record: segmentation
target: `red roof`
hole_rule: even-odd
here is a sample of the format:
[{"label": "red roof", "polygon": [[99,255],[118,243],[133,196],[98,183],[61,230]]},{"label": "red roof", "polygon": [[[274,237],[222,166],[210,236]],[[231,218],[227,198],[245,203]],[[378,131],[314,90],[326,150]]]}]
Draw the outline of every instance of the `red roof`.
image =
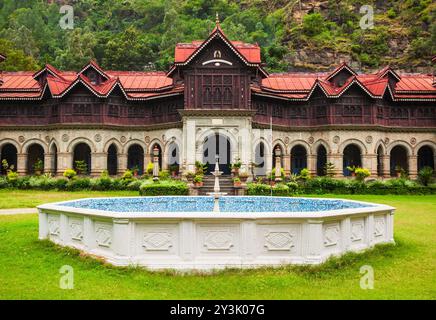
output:
[{"label": "red roof", "polygon": [[[256,44],[252,44],[244,43],[240,41],[230,41],[231,43],[244,58],[250,63],[257,64],[261,63],[261,56],[260,51],[261,53],[260,47]],[[183,63],[202,45],[204,41],[194,41],[190,43],[178,43],[175,48],[175,63]]]}]

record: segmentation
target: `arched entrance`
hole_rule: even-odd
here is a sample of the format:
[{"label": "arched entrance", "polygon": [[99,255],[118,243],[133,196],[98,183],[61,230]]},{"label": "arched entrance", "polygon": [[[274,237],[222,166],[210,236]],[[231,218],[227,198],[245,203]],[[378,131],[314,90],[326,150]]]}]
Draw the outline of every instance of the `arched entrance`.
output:
[{"label": "arched entrance", "polygon": [[422,146],[418,151],[418,171],[425,167],[431,167],[434,171],[435,167],[434,158],[434,154],[433,149],[429,146]]},{"label": "arched entrance", "polygon": [[320,145],[317,149],[317,175],[320,176],[325,176],[326,174],[327,155],[327,151],[325,147],[322,145]]},{"label": "arched entrance", "polygon": [[206,174],[210,174],[215,169],[216,157],[218,154],[219,158],[219,165],[220,171],[222,171],[224,175],[229,175],[231,172],[230,164],[231,166],[231,147],[229,138],[226,137],[217,133],[209,136],[205,138],[203,145],[203,163],[208,165]]},{"label": "arched entrance", "polygon": [[34,144],[30,145],[27,150],[27,173],[30,174],[35,174],[35,173],[39,174],[43,172],[44,168],[44,150],[42,146],[38,144]]},{"label": "arched entrance", "polygon": [[118,166],[118,159],[117,155],[118,151],[116,146],[115,144],[111,144],[108,149],[107,160],[107,166],[108,174],[111,175],[115,175],[117,174]]},{"label": "arched entrance", "polygon": [[144,151],[142,147],[138,144],[132,144],[128,149],[128,154],[127,165],[128,169],[133,171],[137,169],[138,175],[142,175],[144,171]]},{"label": "arched entrance", "polygon": [[346,167],[361,167],[361,153],[360,149],[357,145],[353,144],[349,144],[351,145],[346,146],[343,152],[343,175],[346,176],[350,176],[351,174],[350,170]]},{"label": "arched entrance", "polygon": [[291,150],[291,172],[295,174],[300,174],[301,170],[307,168],[307,154],[306,150],[303,146],[299,145],[295,145]]},{"label": "arched entrance", "polygon": [[265,151],[265,145],[262,141],[256,145],[255,152],[255,154],[253,168],[254,174],[257,176],[262,176],[266,175],[266,165],[265,160],[266,162]]},{"label": "arched entrance", "polygon": [[[74,170],[78,171],[78,173],[88,175],[91,171],[91,150],[89,146],[85,143],[79,143],[74,147],[73,158],[73,166]],[[82,172],[81,164],[83,164],[83,162],[86,166],[86,170],[82,170],[85,172]]]},{"label": "arched entrance", "polygon": [[396,176],[398,172],[402,171],[407,172],[408,168],[408,164],[407,149],[403,146],[399,145],[392,148],[392,149],[390,153],[390,172],[391,176]]},{"label": "arched entrance", "polygon": [[171,142],[168,148],[168,161],[167,159],[168,167],[172,173],[174,172],[178,173],[180,165],[179,154],[180,156],[178,144]]},{"label": "arched entrance", "polygon": [[17,171],[17,151],[16,147],[12,144],[9,143],[4,145],[3,146],[0,150],[1,159],[0,164],[1,168],[0,169],[2,174],[6,174],[6,170],[3,166],[3,160],[5,160],[8,165],[9,170]]}]

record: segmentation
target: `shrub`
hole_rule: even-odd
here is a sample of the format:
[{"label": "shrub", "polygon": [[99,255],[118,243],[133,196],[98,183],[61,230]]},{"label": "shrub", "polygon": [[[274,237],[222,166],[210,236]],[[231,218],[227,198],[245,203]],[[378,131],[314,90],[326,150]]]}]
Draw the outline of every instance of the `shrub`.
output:
[{"label": "shrub", "polygon": [[189,195],[189,189],[186,183],[179,181],[166,180],[162,181],[154,181],[149,180],[142,183],[140,187],[140,195],[145,196],[173,195]]},{"label": "shrub", "polygon": [[289,194],[289,188],[286,184],[280,183],[278,183],[272,187],[272,192],[274,196],[288,196]]},{"label": "shrub", "polygon": [[306,168],[305,168],[301,170],[299,175],[299,179],[303,181],[303,182],[307,182],[307,181],[312,178],[311,177],[309,170]]},{"label": "shrub", "polygon": [[5,177],[0,176],[0,189],[8,188],[9,186],[9,184],[7,178]]},{"label": "shrub", "polygon": [[365,179],[366,178],[370,176],[370,171],[368,169],[364,168],[357,168],[355,169],[356,179],[359,181],[364,181]]},{"label": "shrub", "polygon": [[17,181],[19,176],[17,172],[9,170],[7,173],[7,179],[9,183],[13,183],[13,182]]},{"label": "shrub", "polygon": [[418,179],[424,186],[428,186],[431,181],[432,180],[434,171],[433,168],[432,168],[428,166],[424,166],[418,173]]},{"label": "shrub", "polygon": [[159,173],[159,178],[164,180],[169,179],[170,175],[169,171],[167,170],[161,170]]},{"label": "shrub", "polygon": [[75,168],[77,172],[80,175],[89,173],[88,172],[88,166],[86,162],[82,160],[79,160],[75,161]]},{"label": "shrub", "polygon": [[63,176],[69,179],[70,179],[74,178],[77,174],[75,170],[71,169],[66,169],[63,174]]},{"label": "shrub", "polygon": [[198,183],[203,181],[203,175],[196,175],[193,180],[194,183]]},{"label": "shrub", "polygon": [[124,180],[132,180],[133,178],[133,172],[131,170],[127,170],[123,173],[122,178]]},{"label": "shrub", "polygon": [[154,164],[151,162],[150,161],[147,165],[146,169],[146,173],[150,175],[154,174],[153,173]]},{"label": "shrub", "polygon": [[264,195],[266,196],[271,194],[271,186],[266,184],[260,183],[249,183],[247,186],[247,194],[250,195]]},{"label": "shrub", "polygon": [[289,189],[289,193],[294,194],[298,194],[298,191],[299,187],[298,183],[292,181],[285,184],[287,185]]},{"label": "shrub", "polygon": [[68,190],[73,191],[86,190],[90,190],[92,185],[91,183],[91,179],[87,177],[83,177],[85,178],[78,178],[69,180],[69,181],[66,187],[67,189]]}]

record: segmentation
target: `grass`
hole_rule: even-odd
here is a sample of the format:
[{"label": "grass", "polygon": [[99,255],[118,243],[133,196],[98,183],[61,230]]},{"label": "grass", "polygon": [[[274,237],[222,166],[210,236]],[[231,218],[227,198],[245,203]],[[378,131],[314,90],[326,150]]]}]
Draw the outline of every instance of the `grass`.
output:
[{"label": "grass", "polygon": [[79,191],[75,192],[67,191],[48,191],[26,190],[14,190],[0,189],[0,209],[17,208],[31,208],[44,203],[70,200],[89,197],[121,196],[139,196],[139,191]]},{"label": "grass", "polygon": [[[395,219],[395,237],[397,244],[379,246],[362,254],[348,254],[341,258],[333,259],[318,267],[295,267],[267,268],[255,270],[227,270],[212,275],[196,274],[182,275],[169,272],[152,273],[138,268],[116,268],[79,254],[76,250],[59,248],[47,241],[37,241],[38,224],[36,215],[0,216],[0,299],[218,299],[436,299],[436,293],[436,196],[377,196],[373,195],[341,196],[333,195],[337,197],[369,201],[391,205],[397,208]],[[59,270],[64,264],[74,267],[75,286],[73,290],[63,290],[59,288],[60,275]],[[361,275],[359,271],[362,265],[371,265],[375,272],[375,288],[371,290],[362,290],[359,285]],[[45,194],[46,198],[58,200],[59,198]]]}]

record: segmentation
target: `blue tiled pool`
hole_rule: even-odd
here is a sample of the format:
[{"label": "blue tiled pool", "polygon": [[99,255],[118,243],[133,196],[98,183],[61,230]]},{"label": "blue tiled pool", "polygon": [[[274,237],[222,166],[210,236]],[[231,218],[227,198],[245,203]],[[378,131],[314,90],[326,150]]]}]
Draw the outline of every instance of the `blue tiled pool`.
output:
[{"label": "blue tiled pool", "polygon": [[[69,207],[116,212],[212,212],[214,203],[213,197],[203,196],[196,197],[182,196],[176,197],[167,196],[163,197],[151,197],[87,199],[65,202],[60,205]],[[332,199],[319,199],[276,197],[256,197],[244,196],[242,197],[226,196],[219,199],[220,212],[307,212],[335,210],[372,207],[371,204]]]}]

